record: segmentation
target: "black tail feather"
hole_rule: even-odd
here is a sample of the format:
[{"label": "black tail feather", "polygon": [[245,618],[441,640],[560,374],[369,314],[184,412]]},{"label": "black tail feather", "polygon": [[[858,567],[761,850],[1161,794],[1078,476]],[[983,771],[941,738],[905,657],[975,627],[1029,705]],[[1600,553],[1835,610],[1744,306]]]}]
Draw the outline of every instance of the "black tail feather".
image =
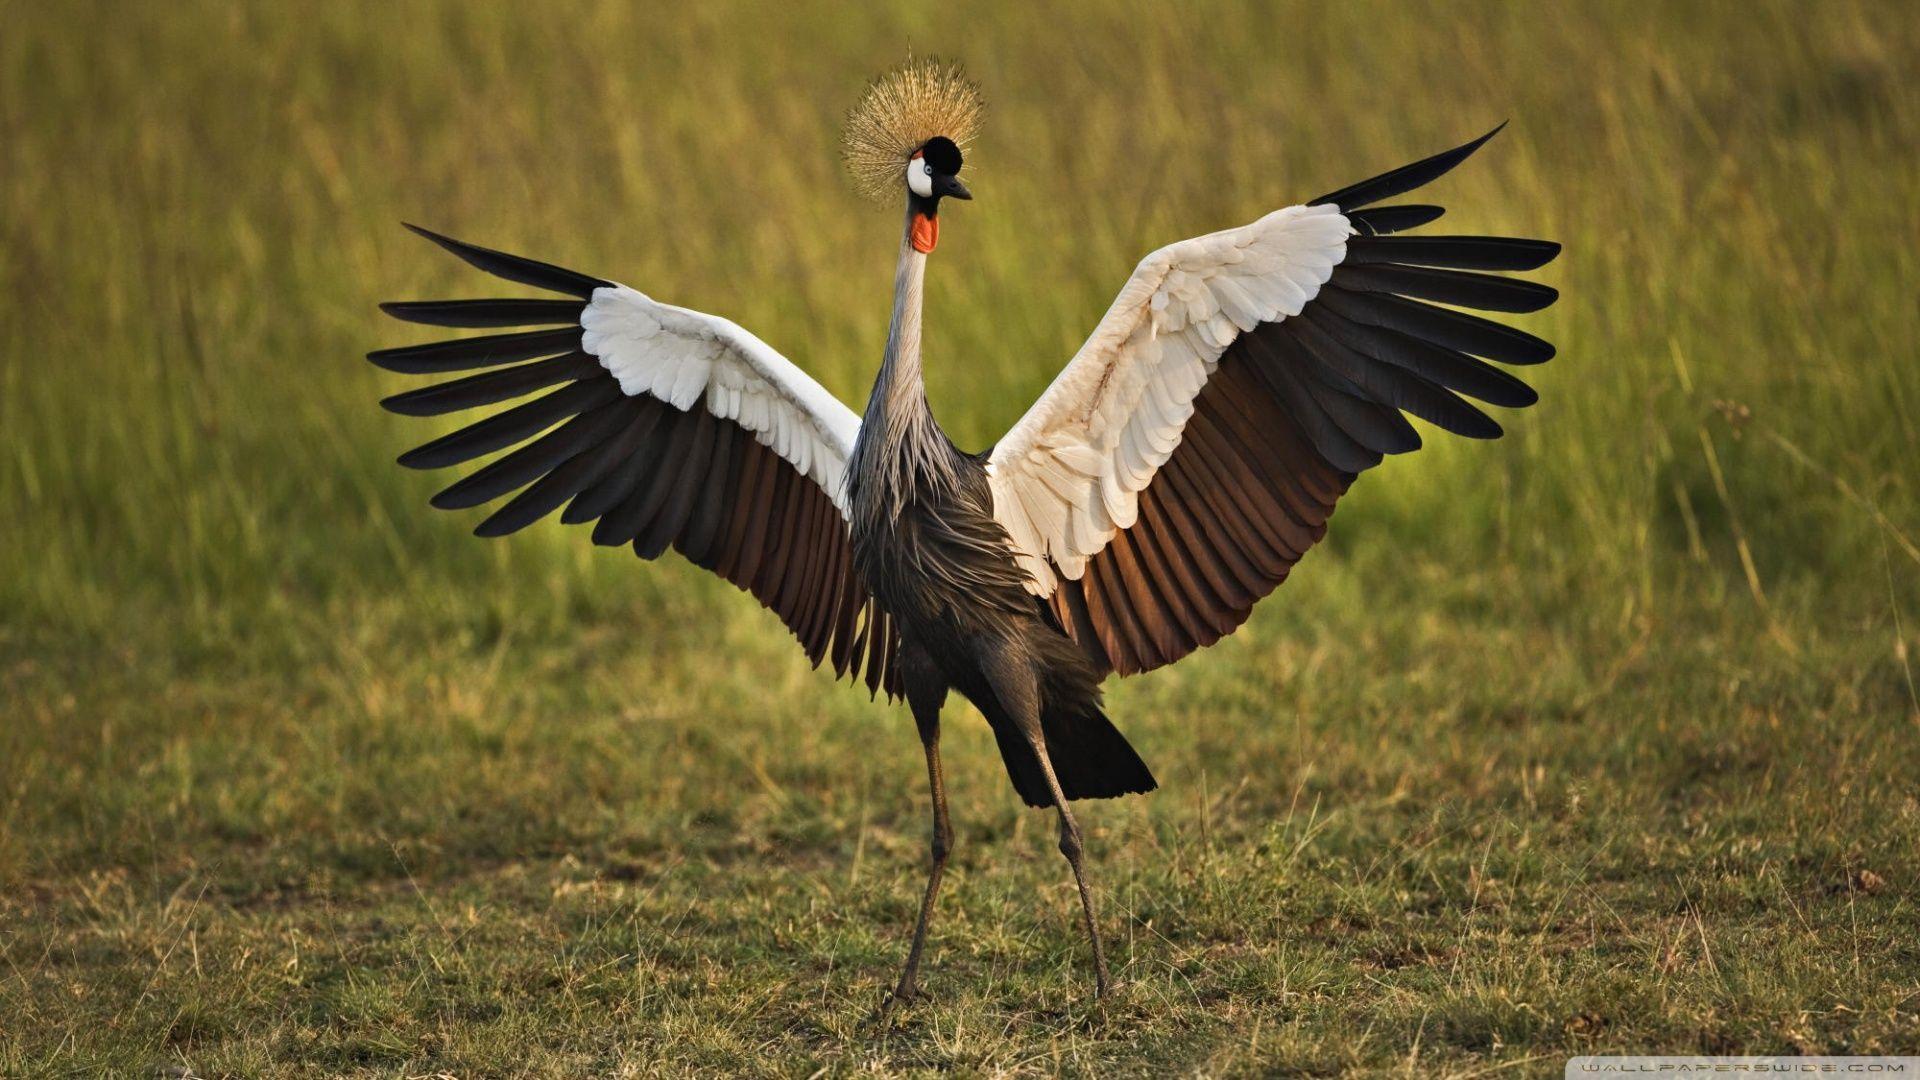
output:
[{"label": "black tail feather", "polygon": [[[1144,794],[1157,789],[1157,782],[1143,760],[1104,714],[1097,710],[1071,719],[1049,714],[1042,721],[1050,761],[1062,790],[1069,800],[1116,797],[1128,794]],[[1012,783],[1025,803],[1031,807],[1049,807],[1055,803],[1033,751],[1017,732],[995,723],[994,732]]]}]

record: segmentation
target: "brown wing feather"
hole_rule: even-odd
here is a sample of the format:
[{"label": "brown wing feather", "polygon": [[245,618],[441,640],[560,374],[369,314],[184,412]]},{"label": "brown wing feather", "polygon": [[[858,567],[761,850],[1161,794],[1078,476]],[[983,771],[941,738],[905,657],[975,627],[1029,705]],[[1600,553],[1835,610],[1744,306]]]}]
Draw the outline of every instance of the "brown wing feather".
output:
[{"label": "brown wing feather", "polygon": [[1088,652],[1105,667],[1124,676],[1162,666],[1221,639],[1246,621],[1254,604],[1279,585],[1311,544],[1323,534],[1335,501],[1353,479],[1309,452],[1284,404],[1248,370],[1246,350],[1229,348],[1198,398],[1179,447],[1143,493],[1136,523],[1090,560],[1080,581],[1063,580],[1050,603],[1062,624],[1077,641],[1097,637],[1100,648]]}]

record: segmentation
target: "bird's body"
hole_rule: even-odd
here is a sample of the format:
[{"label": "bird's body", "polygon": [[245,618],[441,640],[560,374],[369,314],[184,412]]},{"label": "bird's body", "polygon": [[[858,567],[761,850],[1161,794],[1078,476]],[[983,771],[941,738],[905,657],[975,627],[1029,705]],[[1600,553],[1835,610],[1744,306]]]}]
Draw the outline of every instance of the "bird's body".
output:
[{"label": "bird's body", "polygon": [[988,632],[995,623],[1026,614],[1032,607],[1021,576],[1012,563],[1004,530],[993,518],[985,473],[977,459],[960,451],[939,427],[927,403],[921,378],[920,339],[922,294],[927,256],[903,243],[896,278],[896,298],[887,348],[849,461],[845,480],[851,510],[850,531],[859,575],[878,601],[900,622],[904,638],[944,632],[964,634]]},{"label": "bird's body", "polygon": [[[849,528],[857,575],[891,617],[900,635],[903,689],[910,700],[933,700],[952,688],[977,706],[992,726],[1015,787],[1030,806],[1051,806],[1053,799],[1027,740],[1033,720],[1046,738],[1068,798],[1144,792],[1155,786],[1150,773],[1100,711],[1100,673],[1031,591],[1003,525],[994,517],[990,483],[982,457],[961,452],[938,426],[925,397],[920,358],[921,303],[927,254],[902,241],[889,341],[848,466]],[[1029,719],[1019,714],[1028,699],[1037,715]]]},{"label": "bird's body", "polygon": [[979,101],[952,70],[916,64],[875,84],[849,121],[849,161],[869,187],[906,194],[888,343],[863,417],[855,414],[769,345],[728,320],[662,303],[626,286],[418,230],[479,269],[571,298],[434,301],[382,305],[400,319],[443,326],[538,329],[375,351],[369,359],[396,372],[480,372],[385,399],[392,411],[428,416],[543,394],[403,454],[401,464],[434,469],[514,448],[434,497],[440,508],[470,507],[519,491],[475,531],[503,536],[560,509],[563,523],[593,523],[592,540],[656,558],[670,548],[753,594],[794,632],[811,660],[908,702],[924,747],[933,802],[932,872],[895,1001],[915,995],[918,964],[952,838],[938,748],[940,711],[952,690],[974,703],[990,723],[1015,789],[1028,805],[1053,808],[1079,893],[1100,989],[1107,978],[1071,800],[1152,791],[1154,776],[1101,709],[1101,680],[1158,668],[1232,633],[1324,533],[1335,503],[1359,473],[1422,443],[1403,411],[1456,434],[1491,439],[1501,428],[1463,398],[1524,408],[1535,393],[1491,363],[1537,364],[1554,354],[1546,341],[1457,309],[1528,313],[1553,302],[1553,288],[1490,272],[1534,269],[1558,253],[1554,243],[1497,237],[1397,235],[1441,216],[1437,205],[1372,205],[1437,179],[1494,134],[1235,228],[1167,245],[1143,259],[1083,347],[1019,422],[985,454],[962,453],[934,421],[922,382],[922,308],[943,198],[972,198],[957,176]]}]

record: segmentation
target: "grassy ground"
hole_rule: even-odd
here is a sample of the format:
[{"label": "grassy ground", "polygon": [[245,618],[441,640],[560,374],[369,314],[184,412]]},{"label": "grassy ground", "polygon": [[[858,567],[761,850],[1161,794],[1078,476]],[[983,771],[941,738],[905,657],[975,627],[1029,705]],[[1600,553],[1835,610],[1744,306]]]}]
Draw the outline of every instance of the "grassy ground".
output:
[{"label": "grassy ground", "polygon": [[[557,1075],[695,1072],[1555,1074],[1574,1052],[1920,1051],[1920,708],[1910,656],[1920,619],[1917,255],[1920,212],[1920,26],[1901,3],[1512,6],[916,6],[887,16],[707,4],[672,16],[638,6],[0,4],[0,716],[0,1073],[39,1077],[189,1066],[200,1075]],[[923,772],[907,718],[808,670],[771,617],[680,563],[646,567],[555,526],[489,545],[423,504],[436,483],[390,464],[421,432],[372,406],[400,384],[355,357],[408,336],[373,316],[376,299],[468,292],[475,279],[396,228],[401,218],[607,274],[747,324],[857,401],[883,340],[895,218],[857,204],[836,172],[835,124],[862,80],[912,47],[968,61],[994,108],[933,272],[929,331],[933,405],[964,445],[990,441],[1048,381],[1142,253],[1439,149],[1509,116],[1514,126],[1437,193],[1457,227],[1560,238],[1563,303],[1527,323],[1563,347],[1502,443],[1437,445],[1363,479],[1301,571],[1238,636],[1167,671],[1110,687],[1112,711],[1161,776],[1161,793],[1082,811],[1123,989],[1097,1010],[1050,820],[1018,808],[978,717],[954,709],[947,738],[960,842],[928,963],[933,999],[876,1028],[865,1021],[902,954],[924,864]]]}]

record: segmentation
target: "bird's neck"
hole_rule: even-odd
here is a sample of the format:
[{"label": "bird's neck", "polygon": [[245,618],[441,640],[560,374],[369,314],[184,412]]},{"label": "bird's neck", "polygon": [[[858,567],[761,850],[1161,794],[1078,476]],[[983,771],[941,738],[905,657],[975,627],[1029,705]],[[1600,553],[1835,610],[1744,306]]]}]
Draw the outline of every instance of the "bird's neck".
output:
[{"label": "bird's neck", "polygon": [[914,415],[930,415],[925,396],[921,357],[922,317],[925,273],[928,255],[915,249],[911,240],[909,219],[908,234],[901,242],[896,271],[890,328],[882,364],[869,405],[869,416],[882,416],[897,420]]},{"label": "bird's neck", "polygon": [[849,477],[857,501],[896,517],[902,505],[912,498],[930,495],[954,481],[953,448],[935,421],[926,400],[921,357],[923,287],[928,256],[913,244],[913,210],[909,207],[897,263],[890,329],[883,361],[862,420]]}]

